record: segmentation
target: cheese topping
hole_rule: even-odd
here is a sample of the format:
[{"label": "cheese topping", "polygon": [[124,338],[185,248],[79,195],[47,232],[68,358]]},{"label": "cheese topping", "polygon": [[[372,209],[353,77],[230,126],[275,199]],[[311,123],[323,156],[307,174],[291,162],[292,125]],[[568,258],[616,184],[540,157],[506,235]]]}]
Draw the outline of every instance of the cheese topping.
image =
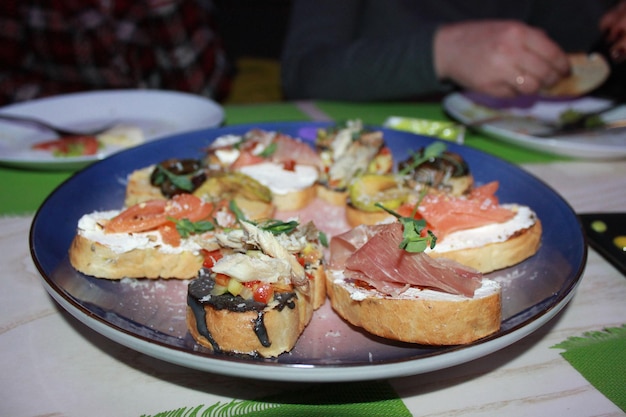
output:
[{"label": "cheese topping", "polygon": [[285,195],[291,192],[298,191],[313,186],[318,178],[318,171],[315,167],[307,165],[295,165],[294,170],[285,170],[282,164],[267,162],[245,166],[240,169],[241,172],[255,179],[270,189],[274,194],[281,195]]},{"label": "cheese topping", "polygon": [[102,226],[98,223],[112,218],[120,212],[114,210],[110,211],[96,212],[82,216],[78,223],[78,234],[92,241],[103,245],[107,247],[115,253],[125,253],[133,250],[156,249],[161,252],[174,254],[184,252],[198,252],[202,247],[192,239],[182,239],[180,246],[174,247],[163,242],[161,235],[155,231],[135,233],[104,233]]},{"label": "cheese topping", "polygon": [[[502,207],[508,207],[517,213],[511,220],[501,223],[491,224],[471,229],[454,232],[449,234],[442,239],[437,241],[435,247],[431,252],[442,253],[464,249],[480,247],[493,243],[502,242],[507,240],[516,233],[522,230],[529,228],[535,224],[536,220],[536,215],[528,206],[506,205]],[[432,250],[427,248],[426,253]]]}]

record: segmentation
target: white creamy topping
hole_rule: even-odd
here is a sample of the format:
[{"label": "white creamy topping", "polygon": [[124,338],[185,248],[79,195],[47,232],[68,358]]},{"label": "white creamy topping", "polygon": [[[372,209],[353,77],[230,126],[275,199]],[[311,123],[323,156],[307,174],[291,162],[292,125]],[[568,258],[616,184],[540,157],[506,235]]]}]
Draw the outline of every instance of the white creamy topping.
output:
[{"label": "white creamy topping", "polygon": [[217,138],[213,141],[209,147],[209,149],[212,149],[224,147],[231,147],[238,143],[242,140],[241,136],[231,134],[227,134],[229,135],[224,135]]},{"label": "white creamy topping", "polygon": [[232,164],[236,161],[240,154],[240,151],[234,148],[225,148],[223,149],[219,149],[215,151],[215,155],[222,164],[227,166]]},{"label": "white creamy topping", "polygon": [[312,186],[318,180],[318,171],[314,166],[296,164],[293,171],[284,169],[282,164],[266,162],[242,167],[240,171],[258,181],[269,188],[275,194],[284,195],[294,191],[298,191]]},{"label": "white creamy topping", "polygon": [[157,249],[161,252],[166,253],[196,252],[200,250],[201,246],[192,239],[183,239],[180,246],[174,247],[164,243],[160,234],[156,231],[137,233],[105,233],[98,222],[107,219],[111,219],[120,212],[118,211],[105,211],[103,212],[96,212],[82,216],[78,223],[78,233],[82,236],[92,241],[102,244],[117,253],[125,253],[137,249]]},{"label": "white creamy topping", "polygon": [[[516,211],[516,215],[510,220],[503,223],[499,223],[491,224],[471,229],[454,232],[437,241],[435,247],[432,252],[441,253],[463,249],[481,247],[492,243],[503,242],[507,240],[517,232],[531,227],[535,223],[536,215],[528,206],[504,205],[502,207],[507,207]],[[430,252],[431,250],[427,248],[426,252]]]}]

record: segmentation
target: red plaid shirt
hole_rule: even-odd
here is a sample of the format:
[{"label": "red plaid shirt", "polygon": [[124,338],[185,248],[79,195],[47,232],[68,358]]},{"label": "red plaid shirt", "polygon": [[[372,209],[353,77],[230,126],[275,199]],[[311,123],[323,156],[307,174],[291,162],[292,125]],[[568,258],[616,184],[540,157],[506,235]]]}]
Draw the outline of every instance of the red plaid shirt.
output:
[{"label": "red plaid shirt", "polygon": [[0,105],[51,95],[85,90],[123,88],[165,89],[192,92],[218,100],[226,96],[230,88],[231,69],[225,54],[215,25],[211,0],[0,0]]}]

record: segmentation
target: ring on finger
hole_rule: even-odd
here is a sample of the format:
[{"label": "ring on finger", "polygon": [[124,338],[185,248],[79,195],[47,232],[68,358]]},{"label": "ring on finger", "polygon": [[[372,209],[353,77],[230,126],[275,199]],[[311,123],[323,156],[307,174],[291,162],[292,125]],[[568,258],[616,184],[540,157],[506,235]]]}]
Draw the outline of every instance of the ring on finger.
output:
[{"label": "ring on finger", "polygon": [[517,86],[521,86],[524,85],[525,81],[525,76],[521,74],[519,75],[517,75],[515,79],[515,83]]}]

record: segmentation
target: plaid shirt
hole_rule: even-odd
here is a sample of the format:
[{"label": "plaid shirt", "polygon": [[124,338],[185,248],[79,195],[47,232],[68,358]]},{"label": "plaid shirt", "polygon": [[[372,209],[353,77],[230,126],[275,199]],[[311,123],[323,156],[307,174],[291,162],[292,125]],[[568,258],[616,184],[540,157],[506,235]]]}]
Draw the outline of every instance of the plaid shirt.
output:
[{"label": "plaid shirt", "polygon": [[51,95],[85,90],[123,88],[165,89],[192,92],[218,100],[226,96],[230,87],[231,70],[216,29],[211,0],[0,0],[0,105]]}]

